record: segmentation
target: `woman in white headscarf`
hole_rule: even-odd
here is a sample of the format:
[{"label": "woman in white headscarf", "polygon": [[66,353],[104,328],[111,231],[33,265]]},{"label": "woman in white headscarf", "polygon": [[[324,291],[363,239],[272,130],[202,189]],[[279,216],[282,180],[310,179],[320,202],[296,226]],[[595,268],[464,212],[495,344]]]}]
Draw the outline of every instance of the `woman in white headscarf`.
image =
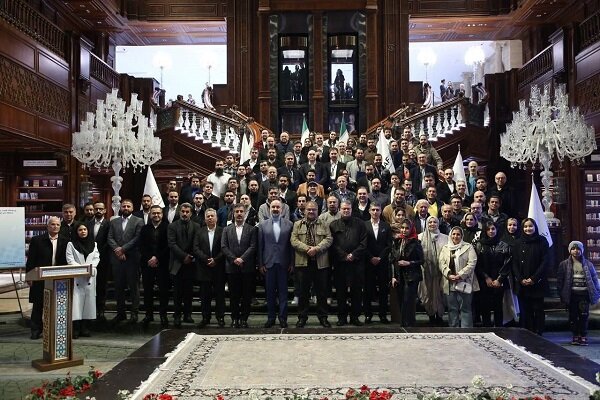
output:
[{"label": "woman in white headscarf", "polygon": [[440,233],[439,226],[439,222],[436,217],[430,216],[426,221],[426,230],[417,236],[421,242],[424,254],[423,275],[423,281],[420,282],[419,289],[419,298],[429,317],[431,326],[441,326],[443,323],[443,316],[445,311],[442,286],[443,286],[443,279],[439,267],[439,256],[444,245],[448,243],[448,235]]},{"label": "woman in white headscarf", "polygon": [[479,291],[479,285],[474,273],[477,260],[477,255],[473,246],[469,243],[463,242],[463,230],[459,227],[453,227],[449,233],[450,240],[442,249],[439,260],[439,267],[444,277],[444,292],[447,297],[449,326],[456,327],[469,328],[473,326],[472,305],[472,297],[474,291]]}]

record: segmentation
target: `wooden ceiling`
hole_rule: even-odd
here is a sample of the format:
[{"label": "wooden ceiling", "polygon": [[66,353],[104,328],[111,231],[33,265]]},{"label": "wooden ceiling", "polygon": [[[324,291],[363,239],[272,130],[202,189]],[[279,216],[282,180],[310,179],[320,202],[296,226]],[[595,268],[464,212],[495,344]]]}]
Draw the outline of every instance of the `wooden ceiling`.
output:
[{"label": "wooden ceiling", "polygon": [[[139,45],[226,44],[227,0],[197,0],[193,2],[186,0],[131,0],[124,2],[117,0],[47,0],[57,11],[69,16],[72,21],[77,19],[82,30],[109,31],[118,45]],[[584,3],[580,0],[503,0],[496,1],[478,0],[408,0],[408,11],[410,15],[409,37],[412,42],[437,41],[502,40],[516,38],[527,27],[560,22],[568,14],[575,11]]]}]

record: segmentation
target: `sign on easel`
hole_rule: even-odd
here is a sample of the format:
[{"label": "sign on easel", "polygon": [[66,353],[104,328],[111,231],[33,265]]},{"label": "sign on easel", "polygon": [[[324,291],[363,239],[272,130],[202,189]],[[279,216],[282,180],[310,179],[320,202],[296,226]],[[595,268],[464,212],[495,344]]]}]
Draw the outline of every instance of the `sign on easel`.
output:
[{"label": "sign on easel", "polygon": [[3,229],[0,229],[0,269],[13,269],[25,267],[25,215],[23,207],[0,207],[0,225]]}]

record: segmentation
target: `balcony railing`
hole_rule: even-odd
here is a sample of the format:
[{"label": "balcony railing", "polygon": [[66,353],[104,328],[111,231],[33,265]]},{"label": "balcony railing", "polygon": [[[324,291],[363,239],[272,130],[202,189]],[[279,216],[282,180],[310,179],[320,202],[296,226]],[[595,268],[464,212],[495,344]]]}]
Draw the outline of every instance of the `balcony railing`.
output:
[{"label": "balcony railing", "polygon": [[553,69],[553,49],[551,45],[537,55],[518,70],[517,75],[518,87],[522,88]]},{"label": "balcony railing", "polygon": [[584,49],[599,41],[600,41],[600,11],[599,11],[592,15],[582,22],[579,26],[580,50]]},{"label": "balcony railing", "polygon": [[119,88],[120,78],[119,73],[95,55],[90,53],[91,58],[90,63],[90,75],[94,78],[108,86],[110,88]]},{"label": "balcony railing", "polygon": [[64,31],[44,17],[43,15],[23,1],[19,0],[0,0],[0,16],[18,29],[34,39],[64,59],[66,56],[66,35]]}]

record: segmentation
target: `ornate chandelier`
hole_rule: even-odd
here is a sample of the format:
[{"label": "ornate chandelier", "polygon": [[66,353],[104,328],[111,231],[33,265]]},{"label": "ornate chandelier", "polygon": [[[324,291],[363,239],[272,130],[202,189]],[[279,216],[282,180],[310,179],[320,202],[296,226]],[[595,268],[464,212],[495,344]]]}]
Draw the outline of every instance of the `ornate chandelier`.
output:
[{"label": "ornate chandelier", "polygon": [[73,133],[71,154],[87,168],[105,168],[112,167],[114,175],[111,179],[114,195],[112,199],[113,216],[119,215],[121,197],[119,195],[123,178],[119,175],[122,168],[131,167],[135,170],[144,168],[153,164],[161,158],[161,139],[154,137],[154,128],[149,125],[148,118],[142,114],[142,107],[143,101],[137,99],[137,94],[132,93],[129,108],[125,101],[118,97],[118,89],[113,88],[111,93],[107,94],[106,101],[98,99],[96,113],[87,112],[85,121],[81,122],[80,131]]},{"label": "ornate chandelier", "polygon": [[560,222],[550,210],[552,202],[552,194],[550,188],[551,181],[553,174],[550,169],[553,157],[556,157],[561,165],[566,157],[573,163],[581,164],[586,156],[590,154],[597,148],[594,129],[586,124],[577,107],[571,109],[568,105],[568,97],[565,92],[565,88],[562,84],[555,90],[553,103],[551,100],[550,85],[546,84],[542,93],[537,86],[532,86],[528,108],[524,99],[519,101],[519,111],[513,113],[512,123],[507,124],[506,133],[501,136],[500,155],[511,163],[512,168],[521,166],[524,170],[527,164],[531,163],[533,167],[539,163],[542,169],[541,175],[543,188],[542,192],[545,214],[549,224],[558,225]]}]

